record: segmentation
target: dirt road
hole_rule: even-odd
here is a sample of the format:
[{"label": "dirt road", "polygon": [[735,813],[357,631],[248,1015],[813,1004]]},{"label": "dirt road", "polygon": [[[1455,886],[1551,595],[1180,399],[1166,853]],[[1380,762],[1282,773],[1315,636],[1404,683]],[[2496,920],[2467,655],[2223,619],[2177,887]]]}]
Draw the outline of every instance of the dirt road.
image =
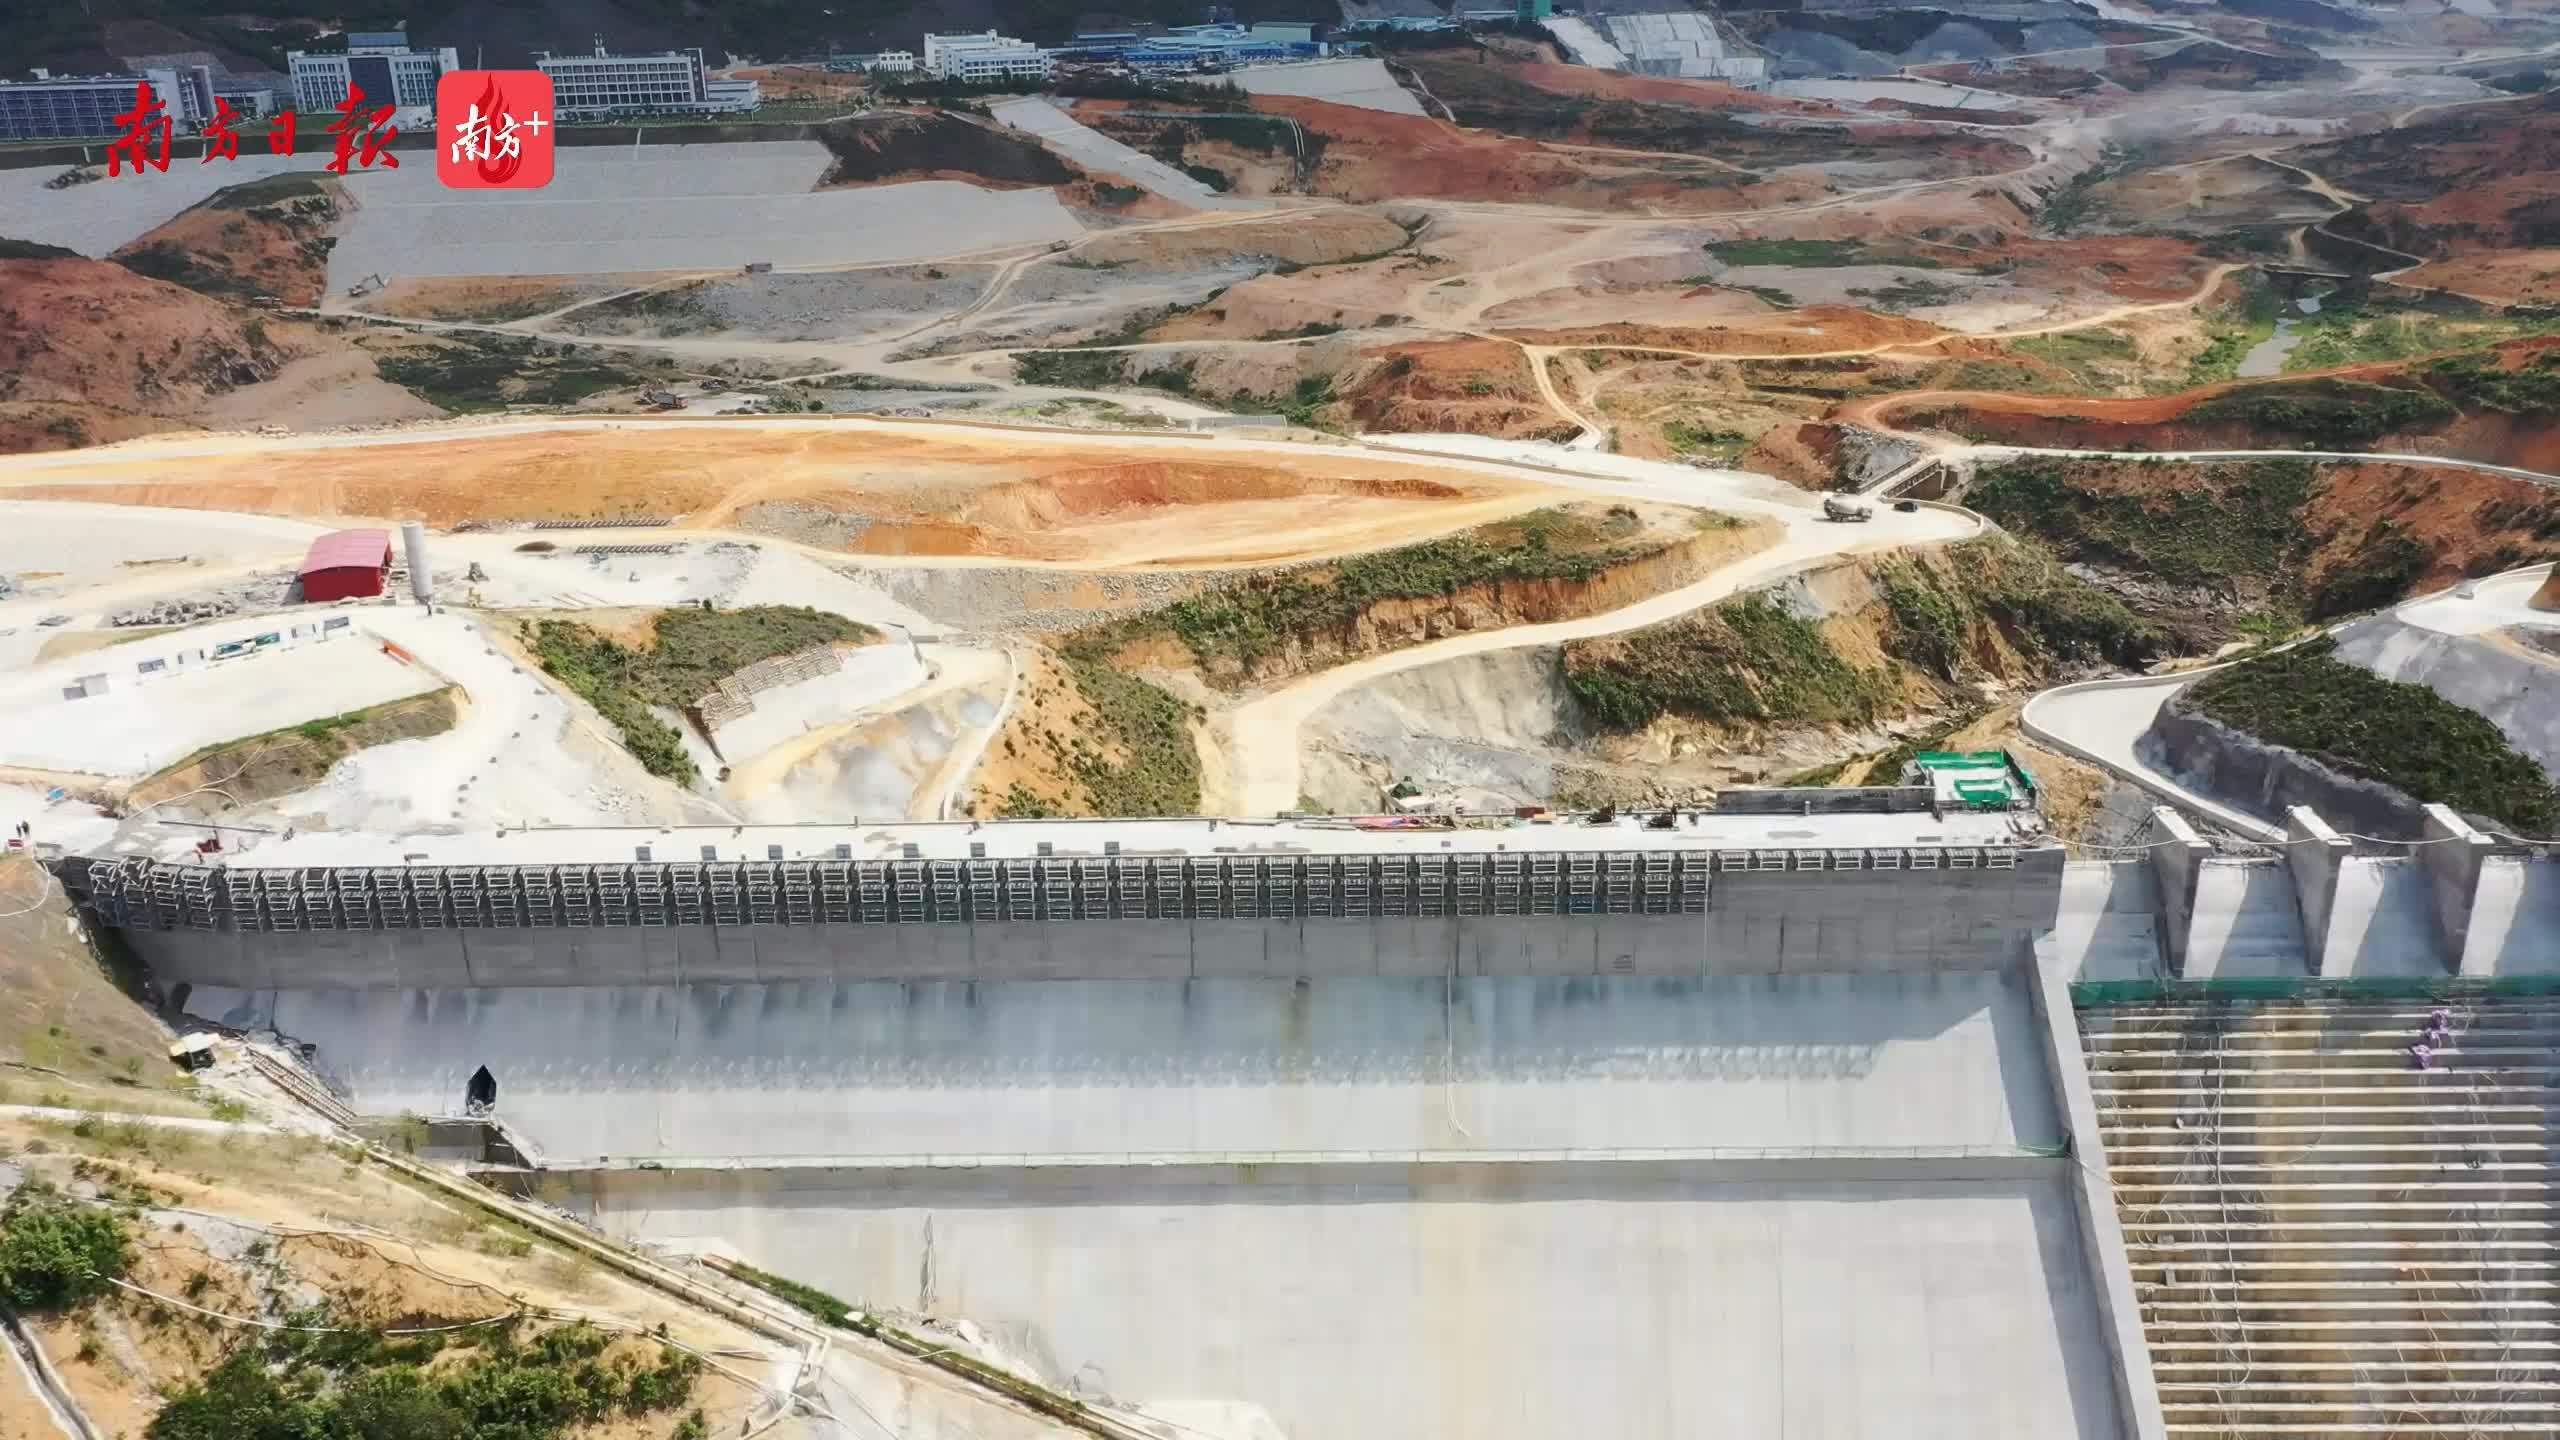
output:
[{"label": "dirt road", "polygon": [[1807,512],[1792,521],[1782,541],[1693,583],[1602,614],[1573,620],[1462,635],[1385,654],[1317,673],[1234,707],[1215,721],[1227,764],[1209,767],[1204,779],[1224,781],[1223,794],[1204,788],[1203,811],[1228,816],[1267,816],[1296,806],[1300,792],[1301,728],[1324,705],[1357,687],[1396,673],[1467,656],[1613,634],[1665,622],[1738,593],[1850,553],[1954,542],[1980,532],[1980,524],[1949,510],[1923,509],[1908,515],[1883,510],[1867,525],[1832,525]]}]

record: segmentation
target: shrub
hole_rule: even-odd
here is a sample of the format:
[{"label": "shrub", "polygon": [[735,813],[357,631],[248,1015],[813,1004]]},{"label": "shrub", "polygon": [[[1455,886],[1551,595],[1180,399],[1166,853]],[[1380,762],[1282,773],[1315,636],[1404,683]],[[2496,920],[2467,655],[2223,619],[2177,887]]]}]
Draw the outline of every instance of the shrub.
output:
[{"label": "shrub", "polygon": [[0,1299],[17,1308],[57,1311],[107,1291],[131,1263],[131,1248],[122,1220],[103,1208],[69,1200],[41,1181],[29,1180],[14,1190],[0,1219]]},{"label": "shrub", "polygon": [[2476,712],[2447,701],[2426,686],[2389,680],[2334,658],[2335,640],[2324,636],[2294,648],[2252,660],[2197,681],[2180,700],[2213,719],[2277,745],[2299,750],[2341,770],[2396,787],[2424,802],[2438,802],[2537,834],[2560,824],[2560,797],[2540,763],[2514,750],[2494,724]]}]

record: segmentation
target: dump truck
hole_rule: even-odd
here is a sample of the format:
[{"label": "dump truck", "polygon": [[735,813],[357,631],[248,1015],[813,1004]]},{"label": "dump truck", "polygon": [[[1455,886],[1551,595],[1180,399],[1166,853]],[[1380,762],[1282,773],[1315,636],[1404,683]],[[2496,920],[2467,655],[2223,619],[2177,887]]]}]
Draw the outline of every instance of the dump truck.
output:
[{"label": "dump truck", "polygon": [[1837,522],[1863,522],[1872,518],[1872,509],[1865,504],[1837,496],[1825,496],[1821,509],[1825,519]]}]

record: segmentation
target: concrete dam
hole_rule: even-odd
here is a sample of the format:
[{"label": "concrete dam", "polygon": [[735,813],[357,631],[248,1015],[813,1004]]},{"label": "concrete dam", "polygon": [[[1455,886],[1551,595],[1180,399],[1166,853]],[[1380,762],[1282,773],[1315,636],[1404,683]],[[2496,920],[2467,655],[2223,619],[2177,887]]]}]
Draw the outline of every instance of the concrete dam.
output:
[{"label": "concrete dam", "polygon": [[1941,810],[1874,793],[1830,807],[1393,829],[1201,820],[250,837],[211,865],[183,832],[139,825],[57,872],[146,962],[172,1005],[206,1021],[279,1033],[361,1112],[456,1114],[480,1070],[531,1168],[497,1177],[635,1241],[724,1252],[887,1313],[963,1322],[1053,1386],[1119,1407],[1169,1437],[1693,1435],[2165,1436],[2161,1363],[2193,1363],[2170,1343],[2183,1281],[2144,1267],[2164,1242],[2157,1208],[2118,1211],[2105,1140],[2126,1125],[2120,1102],[2094,1088],[2079,1029],[2108,1006],[2204,986],[2513,985],[2560,973],[2560,862],[2459,830],[2414,855],[2367,854],[2304,811],[2286,847],[2217,848],[2164,812],[2121,859],[2069,862],[2026,813]]}]

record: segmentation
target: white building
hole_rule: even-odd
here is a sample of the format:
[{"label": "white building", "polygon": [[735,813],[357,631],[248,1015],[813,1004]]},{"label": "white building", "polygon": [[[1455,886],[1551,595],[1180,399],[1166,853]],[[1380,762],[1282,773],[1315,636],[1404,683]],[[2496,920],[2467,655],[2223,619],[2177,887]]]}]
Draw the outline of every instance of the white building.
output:
[{"label": "white building", "polygon": [[113,117],[132,110],[138,84],[147,82],[164,108],[159,113],[170,122],[173,136],[194,136],[213,112],[213,79],[208,67],[147,67],[128,74],[61,78],[39,68],[28,81],[0,82],[0,140],[22,141],[111,137],[121,132]]},{"label": "white building", "polygon": [[754,109],[760,102],[759,86],[753,81],[710,78],[701,49],[672,50],[650,54],[620,55],[609,53],[600,39],[591,54],[570,56],[538,55],[536,64],[553,82],[555,111],[566,118],[624,113],[723,113]]},{"label": "white building", "polygon": [[1050,75],[1051,58],[1041,47],[991,31],[975,33],[925,36],[922,69],[942,79],[978,83],[1001,80],[1027,79],[1044,80]]},{"label": "white building", "polygon": [[446,72],[460,67],[457,50],[451,47],[431,49],[411,47],[404,31],[349,32],[344,53],[288,52],[293,108],[314,119],[342,105],[351,86],[361,90],[367,110],[387,102],[397,107],[393,123],[404,126],[432,125],[434,97],[438,79]]}]

